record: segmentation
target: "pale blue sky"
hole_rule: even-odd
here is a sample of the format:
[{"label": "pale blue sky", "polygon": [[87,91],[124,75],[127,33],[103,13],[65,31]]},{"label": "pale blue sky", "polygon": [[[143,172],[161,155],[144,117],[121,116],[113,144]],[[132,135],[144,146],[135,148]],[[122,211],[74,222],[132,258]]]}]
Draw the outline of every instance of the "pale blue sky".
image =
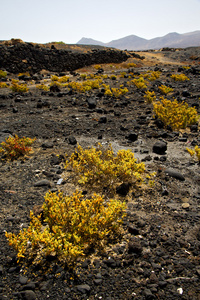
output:
[{"label": "pale blue sky", "polygon": [[184,33],[193,31],[200,30],[200,0],[116,0],[0,0],[1,13],[0,22],[0,40],[7,40],[13,38],[20,38],[25,41],[43,43],[54,41],[63,41],[66,43],[75,43],[83,37],[92,38],[103,42],[107,42],[133,34],[148,39],[164,35],[170,32]]}]

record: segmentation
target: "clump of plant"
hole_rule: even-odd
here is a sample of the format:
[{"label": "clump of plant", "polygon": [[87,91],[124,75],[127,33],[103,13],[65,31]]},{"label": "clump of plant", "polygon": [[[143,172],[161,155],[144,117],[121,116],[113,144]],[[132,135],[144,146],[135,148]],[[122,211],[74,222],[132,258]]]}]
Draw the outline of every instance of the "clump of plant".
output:
[{"label": "clump of plant", "polygon": [[113,74],[110,76],[111,81],[112,80],[116,80],[117,78],[117,76]]},{"label": "clump of plant", "polygon": [[36,88],[41,90],[48,91],[49,91],[49,87],[43,83],[42,84],[36,85]]},{"label": "clump of plant", "polygon": [[18,77],[25,75],[30,77],[30,73],[28,72],[22,72],[24,73],[20,73],[19,72]]},{"label": "clump of plant", "polygon": [[13,136],[9,136],[5,141],[0,144],[1,145],[0,149],[0,153],[4,158],[13,160],[25,155],[29,153],[32,149],[30,146],[31,146],[36,139],[35,138],[33,139],[26,137],[19,138],[18,135]]},{"label": "clump of plant", "polygon": [[125,78],[127,75],[127,73],[125,72],[121,72],[120,75],[121,78]]},{"label": "clump of plant", "polygon": [[174,81],[180,81],[191,80],[184,74],[172,74],[171,77]]},{"label": "clump of plant", "polygon": [[74,81],[67,84],[67,86],[73,89],[74,90],[78,91],[80,93],[84,93],[93,89],[99,89],[100,87],[101,82],[102,84],[102,80],[97,79],[95,80],[87,80],[83,82],[76,82]]},{"label": "clump of plant", "polygon": [[184,102],[180,103],[176,100],[172,101],[168,100],[163,97],[162,96],[161,101],[153,103],[155,113],[158,118],[163,121],[163,122],[166,126],[169,125],[174,130],[178,130],[182,128],[186,128],[186,127],[196,123],[197,122],[199,117],[198,116],[196,109],[193,107],[189,107],[187,103]]},{"label": "clump of plant", "polygon": [[130,184],[133,188],[137,186],[146,178],[147,178],[145,170],[145,164],[141,162],[141,163],[136,161],[138,160],[134,157],[134,153],[130,150],[119,150],[115,156],[111,144],[108,148],[104,148],[100,143],[96,148],[92,147],[84,150],[79,144],[74,153],[67,159],[66,164],[66,168],[71,167],[78,178],[78,183],[81,185],[85,185],[99,191],[105,190],[109,193],[113,193],[115,190],[117,185],[125,182]]},{"label": "clump of plant", "polygon": [[148,90],[146,91],[145,92],[144,98],[146,99],[147,103],[151,103],[156,100],[156,96],[154,91],[152,91],[152,92]]},{"label": "clump of plant", "polygon": [[28,90],[27,84],[18,84],[19,81],[17,80],[12,80],[11,83],[10,89],[14,92],[23,93],[28,92],[29,88]]},{"label": "clump of plant", "polygon": [[146,89],[147,87],[147,83],[144,79],[143,77],[139,77],[138,79],[134,79],[130,82],[134,83],[137,88],[142,89]]},{"label": "clump of plant", "polygon": [[82,74],[80,75],[81,79],[85,80],[87,78],[87,74]]},{"label": "clump of plant", "polygon": [[154,71],[149,74],[151,75],[148,75],[147,79],[148,77],[148,80],[152,81],[156,81],[155,80],[159,79],[161,72],[157,71]]},{"label": "clump of plant", "polygon": [[60,77],[58,80],[60,83],[64,83],[68,82],[70,77],[65,75],[65,76]]},{"label": "clump of plant", "polygon": [[6,78],[7,74],[7,72],[2,70],[0,70],[0,80],[2,78]]},{"label": "clump of plant", "polygon": [[7,88],[8,86],[9,85],[5,82],[0,82],[0,88]]},{"label": "clump of plant", "polygon": [[47,193],[45,197],[45,201],[42,207],[44,222],[40,216],[35,216],[31,210],[30,215],[31,220],[28,229],[23,229],[16,235],[13,233],[5,233],[9,243],[17,252],[18,261],[26,258],[30,260],[34,263],[39,263],[48,257],[53,257],[65,264],[69,267],[73,267],[77,259],[85,255],[87,250],[93,248],[103,246],[116,235],[120,233],[120,226],[125,215],[125,203],[115,200],[106,201],[102,196],[95,194],[90,199],[85,199],[80,192],[76,191],[72,196],[64,196],[62,192],[56,193]]},{"label": "clump of plant", "polygon": [[196,145],[194,149],[194,150],[187,148],[186,149],[188,152],[192,157],[196,156],[197,159],[200,164],[200,148]]},{"label": "clump of plant", "polygon": [[125,67],[130,68],[136,67],[136,64],[134,63],[127,63],[127,66]]},{"label": "clump of plant", "polygon": [[94,68],[97,70],[99,70],[103,67],[100,65],[94,65]]},{"label": "clump of plant", "polygon": [[51,77],[51,81],[58,81],[59,79],[60,78],[56,75],[52,75]]},{"label": "clump of plant", "polygon": [[171,88],[165,85],[162,85],[158,87],[161,93],[164,94],[168,94],[172,92],[173,92],[173,88]]}]

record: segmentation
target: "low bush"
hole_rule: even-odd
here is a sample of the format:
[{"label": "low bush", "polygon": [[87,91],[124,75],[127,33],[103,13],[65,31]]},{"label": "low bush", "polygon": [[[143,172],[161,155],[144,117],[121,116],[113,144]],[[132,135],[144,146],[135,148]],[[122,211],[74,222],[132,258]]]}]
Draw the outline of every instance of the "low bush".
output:
[{"label": "low bush", "polygon": [[191,80],[184,74],[172,74],[171,77],[174,81],[180,81]]},{"label": "low bush", "polygon": [[9,85],[5,82],[0,82],[0,88],[7,88],[8,86]]},{"label": "low bush", "polygon": [[169,125],[174,130],[178,130],[182,128],[186,128],[186,127],[196,123],[197,122],[199,117],[198,116],[196,109],[193,107],[189,107],[187,103],[184,102],[180,103],[176,100],[172,101],[168,100],[163,97],[162,96],[161,101],[153,103],[155,113],[158,118],[163,121],[163,122],[166,126]]},{"label": "low bush", "polygon": [[72,168],[80,185],[86,185],[90,188],[99,192],[115,193],[116,186],[124,182],[129,183],[133,187],[137,187],[146,178],[147,178],[145,170],[145,164],[137,162],[137,160],[134,156],[134,153],[130,150],[119,150],[115,156],[111,145],[107,148],[104,149],[102,145],[98,144],[96,148],[92,147],[84,150],[79,144],[74,153],[67,159],[66,164],[66,168]]},{"label": "low bush", "polygon": [[161,93],[164,94],[168,94],[172,92],[173,92],[173,88],[167,87],[169,86],[162,85],[158,87]]},{"label": "low bush", "polygon": [[147,102],[147,103],[151,103],[156,100],[156,96],[154,91],[152,91],[152,92],[148,90],[149,91],[145,91],[144,99],[145,98]]},{"label": "low bush", "polygon": [[49,91],[50,88],[46,85],[43,83],[39,85],[36,85],[36,88],[41,90],[48,91]]},{"label": "low bush", "polygon": [[35,138],[33,139],[26,137],[19,138],[16,134],[14,137],[10,136],[11,137],[6,138],[5,142],[2,142],[1,145],[0,149],[0,153],[4,158],[13,160],[25,155],[29,153],[32,149],[30,146],[32,145],[35,140]]},{"label": "low bush", "polygon": [[83,257],[88,249],[104,246],[108,240],[114,238],[112,237],[120,232],[120,226],[125,213],[126,204],[116,200],[111,200],[107,202],[100,195],[94,194],[91,199],[85,199],[81,193],[77,192],[70,196],[64,196],[61,192],[57,193],[48,192],[45,197],[45,201],[42,207],[44,223],[41,219],[41,216],[34,216],[33,212],[30,212],[31,222],[27,229],[23,229],[16,235],[13,233],[5,233],[9,243],[17,252],[18,261],[26,258],[34,263],[41,263],[46,257],[53,257],[70,267],[74,267],[77,258]]},{"label": "low bush", "polygon": [[135,86],[139,89],[146,89],[147,87],[147,81],[145,81],[143,77],[141,77],[137,79],[134,79],[130,82],[134,83]]},{"label": "low bush", "polygon": [[158,80],[161,74],[162,73],[158,71],[154,71],[150,73],[150,76],[149,74],[147,78],[149,79],[147,80],[153,81],[157,80],[157,78]]},{"label": "low bush", "polygon": [[27,84],[18,84],[19,81],[17,80],[12,80],[11,83],[10,89],[14,92],[23,93],[28,92],[29,88],[28,90]]},{"label": "low bush", "polygon": [[7,72],[2,70],[0,70],[0,79],[3,78],[5,78],[7,76]]}]

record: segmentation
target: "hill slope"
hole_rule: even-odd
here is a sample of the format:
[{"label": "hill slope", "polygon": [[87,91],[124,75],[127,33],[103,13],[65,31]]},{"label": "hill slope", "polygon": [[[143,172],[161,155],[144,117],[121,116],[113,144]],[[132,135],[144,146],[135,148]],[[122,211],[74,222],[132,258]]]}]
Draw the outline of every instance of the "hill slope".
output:
[{"label": "hill slope", "polygon": [[200,30],[197,31],[181,34],[174,32],[161,37],[157,37],[149,40],[139,37],[135,35],[130,35],[126,37],[111,41],[112,42],[106,43],[105,43],[88,38],[83,38],[79,41],[76,43],[78,44],[93,45],[98,45],[117,48],[123,50],[125,49],[130,50],[138,50],[159,49],[165,47],[169,47],[182,48],[194,46],[200,46]]}]

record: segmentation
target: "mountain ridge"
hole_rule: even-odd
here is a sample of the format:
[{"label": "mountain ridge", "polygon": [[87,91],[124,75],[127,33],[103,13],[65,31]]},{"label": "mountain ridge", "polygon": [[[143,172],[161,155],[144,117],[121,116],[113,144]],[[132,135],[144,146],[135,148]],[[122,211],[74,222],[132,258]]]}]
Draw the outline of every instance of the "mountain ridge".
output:
[{"label": "mountain ridge", "polygon": [[166,47],[177,48],[183,48],[195,46],[200,46],[200,30],[196,30],[196,31],[180,34],[176,32],[172,32],[160,37],[156,37],[151,39],[147,39],[140,37],[136,35],[130,35],[105,43],[89,38],[84,37],[79,40],[76,44],[92,45],[97,45],[116,48],[123,50],[127,49],[128,50],[147,50],[152,49],[154,50]]}]

